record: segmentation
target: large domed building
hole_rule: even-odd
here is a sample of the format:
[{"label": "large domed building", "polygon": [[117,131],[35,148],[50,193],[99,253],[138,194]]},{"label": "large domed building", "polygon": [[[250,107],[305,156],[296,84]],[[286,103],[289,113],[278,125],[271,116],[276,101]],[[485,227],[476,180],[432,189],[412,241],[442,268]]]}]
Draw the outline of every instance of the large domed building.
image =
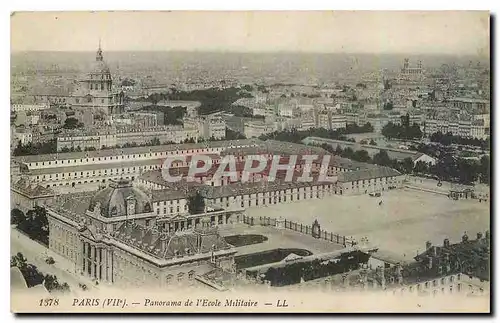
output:
[{"label": "large domed building", "polygon": [[103,113],[107,115],[122,113],[124,109],[123,102],[124,96],[123,92],[114,90],[112,76],[109,68],[104,60],[103,53],[100,44],[96,54],[95,60],[92,64],[89,72],[82,77],[78,82],[79,83],[73,94],[73,107],[87,109],[92,109],[96,114]]},{"label": "large domed building", "polygon": [[128,180],[119,180],[117,181],[111,181],[109,186],[97,192],[92,198],[89,205],[89,211],[106,218],[126,216],[131,216],[137,214],[146,214],[152,212],[151,201],[145,192],[139,189],[134,187]]},{"label": "large domed building", "polygon": [[62,256],[74,264],[75,274],[79,274],[101,284],[107,284],[127,288],[176,288],[199,284],[196,277],[220,270],[230,273],[235,271],[234,258],[237,250],[225,241],[219,233],[217,228],[209,225],[210,219],[204,213],[204,220],[194,229],[174,231],[163,230],[157,223],[158,216],[152,207],[152,198],[148,192],[133,186],[129,180],[110,180],[110,185],[96,192],[84,192],[58,196],[55,201],[46,207],[49,226],[49,249]]}]

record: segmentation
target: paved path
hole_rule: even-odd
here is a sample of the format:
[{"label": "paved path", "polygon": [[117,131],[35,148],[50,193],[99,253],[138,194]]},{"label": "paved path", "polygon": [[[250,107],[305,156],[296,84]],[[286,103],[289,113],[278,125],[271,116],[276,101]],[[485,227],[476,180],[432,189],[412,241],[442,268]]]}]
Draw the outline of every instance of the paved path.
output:
[{"label": "paved path", "polygon": [[[56,254],[41,244],[31,239],[24,234],[20,232],[15,228],[11,228],[11,256],[15,255],[19,252],[21,252],[27,260],[27,263],[35,265],[43,274],[49,274],[57,276],[58,282],[61,283],[67,282],[70,287],[71,292],[75,294],[80,294],[84,293],[79,286],[80,283],[85,284],[90,289],[98,289],[93,282],[89,279],[80,275],[79,273],[75,273],[75,265],[64,258]],[[49,256],[54,258],[55,263],[51,265],[47,264],[44,260]]]},{"label": "paved path", "polygon": [[317,239],[305,234],[296,232],[288,229],[277,229],[271,226],[262,226],[258,225],[252,226],[240,224],[229,228],[222,228],[219,233],[224,236],[251,234],[258,234],[268,237],[267,241],[261,243],[237,247],[237,256],[247,254],[280,248],[291,248],[304,249],[308,250],[314,254],[324,253],[342,249],[344,246],[322,239]]}]

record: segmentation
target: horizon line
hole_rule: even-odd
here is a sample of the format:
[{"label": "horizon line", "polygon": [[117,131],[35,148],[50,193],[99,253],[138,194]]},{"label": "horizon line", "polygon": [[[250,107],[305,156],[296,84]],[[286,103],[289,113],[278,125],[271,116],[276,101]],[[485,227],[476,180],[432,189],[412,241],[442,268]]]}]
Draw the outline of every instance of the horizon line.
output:
[{"label": "horizon line", "polygon": [[[218,50],[200,50],[196,49],[192,50],[183,50],[185,49],[173,50],[169,49],[165,50],[160,50],[156,49],[152,50],[124,49],[118,50],[103,50],[103,53],[137,52],[143,53],[152,52],[162,52],[160,53],[169,52],[174,53],[178,52],[199,53],[235,54],[303,54],[320,54],[324,55],[333,54],[360,55],[406,55],[410,56],[427,55],[459,56],[491,57],[488,52],[488,55],[473,53],[466,53],[462,54],[458,53],[432,52],[423,53],[423,52],[418,53],[414,52],[332,52],[310,51],[296,51],[288,50],[266,51],[265,50],[259,51]],[[38,53],[42,52],[53,53],[92,53],[96,50],[11,50],[11,54],[30,53]]]}]

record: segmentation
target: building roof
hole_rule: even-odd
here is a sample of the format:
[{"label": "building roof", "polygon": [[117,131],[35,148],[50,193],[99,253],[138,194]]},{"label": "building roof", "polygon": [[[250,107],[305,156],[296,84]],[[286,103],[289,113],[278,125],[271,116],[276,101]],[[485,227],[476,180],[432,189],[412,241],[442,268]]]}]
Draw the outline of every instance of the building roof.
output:
[{"label": "building roof", "polygon": [[[152,208],[151,201],[146,193],[137,188],[133,187],[130,181],[124,180],[110,180],[111,184],[107,187],[97,192],[92,198],[89,204],[89,211],[95,212],[97,207],[102,217],[116,217],[134,214],[152,213]],[[129,205],[133,205],[132,210]]]},{"label": "building roof", "polygon": [[168,188],[169,189],[153,190],[152,193],[152,202],[167,201],[172,200],[183,199],[187,198],[189,194],[187,190],[178,189],[174,189]]},{"label": "building roof", "polygon": [[388,250],[382,250],[378,249],[376,252],[372,253],[371,254],[372,257],[379,260],[383,261],[387,263],[395,265],[396,264],[402,264],[406,262],[399,254],[392,252]]},{"label": "building roof", "polygon": [[92,151],[80,152],[60,153],[36,155],[14,157],[16,161],[27,163],[36,162],[73,159],[80,159],[104,157],[117,156],[133,154],[139,154],[175,151],[179,151],[195,149],[228,147],[229,148],[234,147],[255,146],[261,144],[263,141],[256,139],[243,139],[239,140],[212,141],[196,143],[178,144],[152,146],[148,146],[114,149],[108,149]]},{"label": "building roof", "polygon": [[62,216],[71,220],[77,220],[78,217],[85,214],[89,207],[89,205],[93,196],[96,192],[85,192],[73,193],[61,195],[56,196],[54,202],[47,206],[51,210],[52,210]]},{"label": "building roof", "polygon": [[373,168],[369,169],[364,169],[356,171],[348,172],[343,172],[338,174],[338,181],[343,183],[347,182],[351,182],[359,180],[367,180],[377,178],[389,177],[398,176],[402,174],[394,169],[388,167],[382,166]]},{"label": "building roof", "polygon": [[200,187],[199,191],[202,196],[208,199],[211,199],[225,197],[246,195],[284,190],[293,189],[303,187],[308,187],[316,185],[335,185],[331,182],[320,182],[317,177],[311,182],[303,182],[295,181],[287,182],[278,178],[274,182],[261,181],[263,182],[244,183],[238,182],[220,186],[208,186],[208,185]]},{"label": "building roof", "polygon": [[[490,280],[490,274],[489,266],[490,258],[490,238],[480,236],[473,240],[468,238],[458,243],[439,246],[432,246],[423,252],[417,255],[414,259],[420,263],[425,263],[429,258],[434,259],[434,262],[437,266],[439,263],[451,261],[452,264],[459,262],[470,265],[472,275],[485,280]],[[486,266],[482,266],[481,264],[486,264]],[[465,233],[463,239],[464,239],[466,235]]]},{"label": "building roof", "polygon": [[128,167],[158,166],[161,166],[164,160],[165,159],[159,159],[139,160],[124,160],[120,162],[108,163],[99,163],[80,165],[69,166],[61,167],[39,168],[31,169],[24,171],[32,175],[44,175],[65,173],[74,172],[81,172],[97,170],[118,169]]},{"label": "building roof", "polygon": [[13,189],[19,192],[32,198],[51,196],[55,195],[54,194],[54,192],[51,188],[46,188],[38,184],[32,183],[30,183],[27,179],[23,178],[22,178],[16,182],[12,185],[12,189]]},{"label": "building roof", "polygon": [[160,232],[156,229],[143,227],[133,222],[125,222],[116,231],[111,234],[113,238],[135,248],[152,255],[157,258],[169,259],[173,258],[186,257],[193,255],[218,251],[233,248],[219,234],[218,230],[215,228],[196,229],[192,231],[183,231],[172,233]]}]

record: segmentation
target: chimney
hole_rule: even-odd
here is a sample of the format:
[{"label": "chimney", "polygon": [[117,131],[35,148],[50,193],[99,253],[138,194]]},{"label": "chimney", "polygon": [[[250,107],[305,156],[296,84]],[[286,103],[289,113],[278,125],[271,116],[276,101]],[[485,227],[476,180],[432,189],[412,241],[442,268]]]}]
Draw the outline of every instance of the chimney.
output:
[{"label": "chimney", "polygon": [[450,246],[450,243],[448,238],[447,238],[445,239],[444,240],[443,245],[446,249],[447,248]]},{"label": "chimney", "polygon": [[433,244],[429,241],[427,241],[426,244],[426,250],[430,249],[432,245]]}]

